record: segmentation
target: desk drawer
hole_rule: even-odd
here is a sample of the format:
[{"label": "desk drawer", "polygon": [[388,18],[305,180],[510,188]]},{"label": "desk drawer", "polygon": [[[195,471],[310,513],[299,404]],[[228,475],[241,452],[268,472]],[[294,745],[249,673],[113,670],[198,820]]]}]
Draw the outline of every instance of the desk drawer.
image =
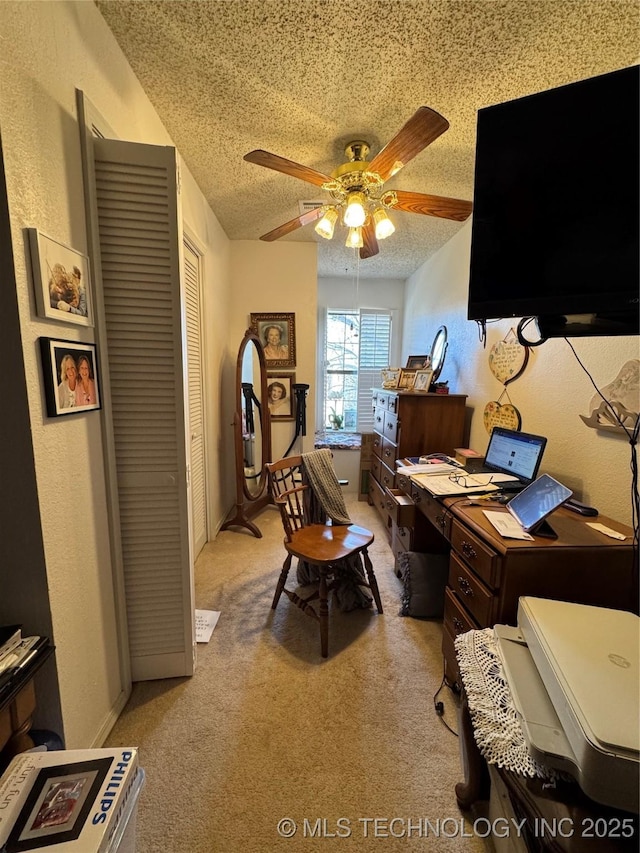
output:
[{"label": "desk drawer", "polygon": [[411,482],[410,478],[406,475],[402,474],[396,474],[396,487],[407,495],[411,495]]},{"label": "desk drawer", "polygon": [[395,462],[397,458],[397,453],[398,449],[396,444],[391,441],[387,438],[383,436],[382,443],[382,451],[380,455],[383,462],[392,469],[395,469]]},{"label": "desk drawer", "polygon": [[383,433],[384,437],[389,439],[394,442],[398,442],[398,419],[395,413],[387,411],[384,415],[384,426]]},{"label": "desk drawer", "polygon": [[488,584],[493,590],[499,586],[499,574],[500,564],[499,555],[491,549],[455,518],[451,528],[451,545],[469,567]]},{"label": "desk drawer", "polygon": [[445,590],[444,628],[448,630],[453,637],[471,630],[477,630],[479,627],[472,618],[462,606],[451,589],[448,586]]},{"label": "desk drawer", "polygon": [[381,408],[380,406],[376,406],[374,410],[373,417],[373,423],[374,429],[383,434],[384,429],[385,409]]},{"label": "desk drawer", "polygon": [[380,468],[380,472],[379,483],[386,489],[395,489],[395,472],[382,461]]},{"label": "desk drawer", "polygon": [[[415,520],[415,506],[411,498],[398,490],[391,488],[387,488],[386,492],[387,504],[391,518],[399,528],[413,527]],[[404,542],[408,542],[407,538]]]},{"label": "desk drawer", "polygon": [[450,566],[448,582],[450,588],[455,591],[457,597],[481,627],[489,627],[492,623],[492,603],[495,597],[481,582],[475,574],[452,551],[450,559]]},{"label": "desk drawer", "polygon": [[414,502],[419,509],[429,520],[440,533],[449,541],[451,537],[451,517],[442,504],[427,491],[411,483],[411,496]]}]

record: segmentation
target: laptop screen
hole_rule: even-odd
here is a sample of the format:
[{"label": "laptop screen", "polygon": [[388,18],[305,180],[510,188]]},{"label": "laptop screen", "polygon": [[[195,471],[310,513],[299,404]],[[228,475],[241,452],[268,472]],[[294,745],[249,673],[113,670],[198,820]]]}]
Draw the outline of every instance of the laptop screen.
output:
[{"label": "laptop screen", "polygon": [[524,481],[530,481],[534,479],[538,471],[547,439],[543,437],[494,426],[485,458],[485,466],[516,476]]}]

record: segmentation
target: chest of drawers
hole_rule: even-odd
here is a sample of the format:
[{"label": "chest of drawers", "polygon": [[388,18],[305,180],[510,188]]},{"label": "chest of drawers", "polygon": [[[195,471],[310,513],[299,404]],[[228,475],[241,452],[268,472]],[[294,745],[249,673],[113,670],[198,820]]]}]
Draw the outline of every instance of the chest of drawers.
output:
[{"label": "chest of drawers", "polygon": [[419,392],[389,391],[381,389],[373,389],[374,428],[372,474],[370,478],[370,500],[381,516],[390,541],[392,541],[393,525],[388,492],[396,487],[396,459],[436,452],[453,453],[454,448],[464,444],[465,410],[466,395],[453,394],[443,395]]}]

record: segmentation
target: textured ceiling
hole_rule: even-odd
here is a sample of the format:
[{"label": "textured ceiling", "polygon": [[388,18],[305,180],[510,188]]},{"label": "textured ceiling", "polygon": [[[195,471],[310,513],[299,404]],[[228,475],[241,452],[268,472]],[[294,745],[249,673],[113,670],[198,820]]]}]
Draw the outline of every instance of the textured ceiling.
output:
[{"label": "textured ceiling", "polygon": [[[328,0],[97,0],[97,5],[230,239],[254,239],[299,215],[298,201],[323,198],[323,191],[301,180],[243,161],[243,154],[259,147],[327,174],[344,161],[344,146],[354,138],[369,141],[372,159],[422,104],[431,107],[447,118],[451,127],[387,183],[386,187],[472,200],[476,112],[479,108],[637,63],[640,30],[639,3],[614,0],[533,0],[370,0],[364,3]],[[380,254],[360,262],[360,276],[406,278],[460,229],[461,224],[407,212],[395,212],[396,233],[380,244]],[[342,231],[330,242],[317,237],[311,224],[282,239],[318,242],[320,276],[352,276],[357,262],[353,250],[345,249]],[[605,115],[613,105],[598,105]]]}]

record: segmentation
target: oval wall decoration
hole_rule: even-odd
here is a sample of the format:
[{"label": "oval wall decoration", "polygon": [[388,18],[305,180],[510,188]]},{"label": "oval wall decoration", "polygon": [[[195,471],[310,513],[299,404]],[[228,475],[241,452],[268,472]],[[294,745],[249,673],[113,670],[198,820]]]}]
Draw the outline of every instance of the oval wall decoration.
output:
[{"label": "oval wall decoration", "polygon": [[490,434],[495,426],[516,430],[520,430],[521,424],[521,417],[519,411],[511,403],[503,404],[499,401],[491,401],[486,404],[483,415],[483,420],[486,431]]},{"label": "oval wall decoration", "polygon": [[519,343],[512,328],[504,339],[493,345],[489,354],[489,367],[494,376],[505,386],[520,376],[526,367],[529,355],[529,349]]}]

